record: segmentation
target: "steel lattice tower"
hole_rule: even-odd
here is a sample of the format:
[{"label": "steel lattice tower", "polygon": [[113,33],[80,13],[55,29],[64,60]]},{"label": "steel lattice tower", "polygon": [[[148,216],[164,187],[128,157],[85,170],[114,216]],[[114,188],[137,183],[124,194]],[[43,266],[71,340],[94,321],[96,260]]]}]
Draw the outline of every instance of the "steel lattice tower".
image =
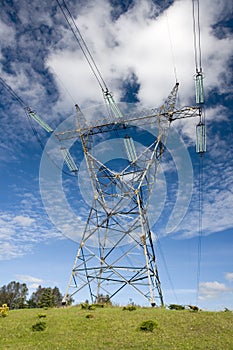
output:
[{"label": "steel lattice tower", "polygon": [[[102,122],[89,122],[77,106],[77,129],[54,133],[61,143],[67,139],[79,137],[81,142],[94,195],[84,231],[82,235],[66,292],[64,302],[84,288],[88,289],[92,302],[98,302],[104,295],[111,299],[126,286],[130,286],[149,301],[153,307],[157,304],[164,305],[163,296],[157,266],[154,245],[154,238],[150,228],[148,216],[148,209],[151,193],[156,180],[157,171],[160,160],[164,152],[169,128],[172,121],[183,118],[199,116],[199,123],[196,128],[197,143],[196,150],[202,156],[206,150],[205,116],[202,110],[204,102],[203,73],[201,65],[199,6],[197,1],[197,20],[195,16],[195,4],[193,0],[194,37],[196,72],[195,78],[196,90],[196,106],[177,109],[176,104],[178,88],[178,82],[164,103],[160,108],[154,109],[140,114],[122,115],[99,70],[82,36],[72,15],[65,2],[57,2],[72,32],[79,47],[83,53],[105,97],[111,118],[107,120],[102,117]],[[123,143],[128,159],[127,165],[120,170],[103,163],[95,154],[93,145],[98,144],[98,139],[104,135],[124,131]],[[149,123],[157,132],[157,137],[145,148],[138,151],[135,147],[133,137],[128,135],[127,131],[134,126],[142,126]],[[21,105],[25,110],[26,114],[49,133],[53,133],[53,129],[30,108],[24,102],[1,77],[0,82]],[[61,147],[64,160],[71,171],[77,173],[78,169],[68,149]]]},{"label": "steel lattice tower", "polygon": [[[198,107],[186,107],[179,110],[175,109],[178,87],[177,83],[164,103],[160,108],[151,110],[143,115],[130,115],[123,117],[114,101],[107,96],[108,104],[115,119],[89,126],[82,112],[78,108],[78,126],[77,130],[71,130],[56,134],[57,138],[62,141],[75,136],[80,138],[94,194],[93,201],[82,237],[79,246],[65,296],[64,301],[86,287],[89,291],[91,302],[98,302],[103,295],[107,295],[110,299],[126,286],[130,286],[149,301],[152,306],[164,304],[162,291],[157,266],[152,233],[150,229],[147,211],[152,188],[156,180],[157,168],[164,150],[170,124],[175,119],[193,116],[197,114]],[[125,129],[125,137],[122,141],[125,147],[128,157],[128,164],[122,171],[116,171],[101,162],[93,153],[93,145],[99,136],[108,133]],[[133,125],[142,125],[150,122],[158,131],[157,138],[137,155],[133,139],[127,135],[127,130]]]}]

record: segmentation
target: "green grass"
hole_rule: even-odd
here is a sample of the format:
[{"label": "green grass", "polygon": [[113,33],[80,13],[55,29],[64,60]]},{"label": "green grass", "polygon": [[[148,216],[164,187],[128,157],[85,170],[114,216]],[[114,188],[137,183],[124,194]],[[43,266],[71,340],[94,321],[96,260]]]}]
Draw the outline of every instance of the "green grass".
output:
[{"label": "green grass", "polygon": [[[26,349],[41,350],[89,349],[94,350],[115,349],[119,350],[136,349],[140,350],[153,349],[179,350],[192,349],[196,350],[221,349],[233,349],[233,312],[210,312],[172,311],[163,309],[141,308],[131,312],[118,307],[97,308],[93,310],[84,310],[79,307],[65,308],[42,310],[46,317],[42,318],[46,325],[45,331],[32,331],[32,325],[40,321],[38,316],[42,311],[38,309],[20,310],[10,311],[8,316],[0,319],[0,349],[13,349],[22,350]],[[152,333],[140,330],[142,321],[152,320],[157,324]],[[87,316],[93,313],[93,317]]]}]

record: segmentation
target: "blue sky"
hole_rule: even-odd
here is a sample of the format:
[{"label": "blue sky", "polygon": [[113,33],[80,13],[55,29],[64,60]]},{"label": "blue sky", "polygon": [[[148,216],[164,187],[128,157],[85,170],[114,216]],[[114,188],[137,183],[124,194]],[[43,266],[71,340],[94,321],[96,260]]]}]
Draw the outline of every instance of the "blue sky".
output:
[{"label": "blue sky", "polygon": [[[159,204],[152,198],[150,217],[153,232],[158,233],[160,245],[157,250],[158,266],[165,303],[196,304],[197,291],[199,291],[198,306],[207,309],[233,308],[233,234],[232,121],[232,46],[232,1],[206,0],[200,3],[202,54],[206,103],[205,108],[207,128],[207,152],[204,157],[203,206],[203,233],[201,241],[201,258],[199,286],[197,285],[198,245],[200,241],[198,227],[198,183],[199,159],[195,151],[195,120],[183,120],[172,123],[168,145],[168,151],[162,162],[156,192],[160,199]],[[0,285],[16,280],[27,283],[31,292],[40,284],[44,286],[58,286],[64,294],[75,256],[79,235],[74,235],[75,225],[81,229],[88,211],[88,201],[83,191],[86,182],[85,167],[81,150],[78,146],[73,149],[75,159],[80,169],[77,178],[63,174],[61,188],[53,190],[43,187],[40,175],[44,168],[56,172],[53,163],[45,163],[44,147],[48,147],[48,134],[33,122],[43,146],[38,143],[23,109],[4,87],[0,86],[1,147],[0,152],[1,186],[0,209]],[[175,84],[174,67],[180,84],[178,106],[195,104],[194,77],[195,71],[192,30],[192,0],[168,1],[113,1],[66,1],[69,7],[106,81],[116,100],[133,104],[138,103],[146,108],[160,106]],[[1,76],[27,104],[33,109],[54,129],[68,125],[69,119],[75,112],[74,104],[78,103],[84,112],[94,106],[103,104],[102,94],[60,11],[55,1],[2,1],[0,17],[0,68]],[[121,303],[133,298],[138,303],[145,302],[127,290],[114,301]],[[62,221],[68,210],[71,216],[67,220],[68,230]],[[63,207],[63,197],[67,204]]]}]

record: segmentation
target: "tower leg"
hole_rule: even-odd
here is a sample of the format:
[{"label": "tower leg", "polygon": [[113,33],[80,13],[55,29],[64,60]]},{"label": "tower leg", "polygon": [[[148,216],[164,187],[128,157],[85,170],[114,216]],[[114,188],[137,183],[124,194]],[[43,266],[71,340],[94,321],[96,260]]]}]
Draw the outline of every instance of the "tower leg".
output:
[{"label": "tower leg", "polygon": [[[119,215],[119,212],[115,213],[111,212],[107,213],[99,208],[97,210],[98,203],[94,201],[95,205],[91,208],[82,239],[78,249],[66,293],[65,299],[80,294],[87,296],[87,292],[92,303],[97,302],[102,298],[110,300],[117,294],[121,292],[123,288],[130,287],[144,298],[153,306],[157,305],[156,300],[157,298],[163,306],[163,301],[153,249],[151,247],[149,237],[149,231],[147,225],[147,220],[145,215],[141,217],[136,210],[129,220],[128,215]],[[144,235],[140,234],[144,231]],[[84,294],[82,290],[86,290]]]}]

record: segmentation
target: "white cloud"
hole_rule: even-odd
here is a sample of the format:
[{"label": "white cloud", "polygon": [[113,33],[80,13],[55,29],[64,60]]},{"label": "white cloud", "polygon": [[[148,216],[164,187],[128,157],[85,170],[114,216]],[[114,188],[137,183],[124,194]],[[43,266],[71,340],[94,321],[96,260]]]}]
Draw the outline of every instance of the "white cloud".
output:
[{"label": "white cloud", "polygon": [[[134,72],[140,85],[138,96],[141,102],[146,105],[157,106],[167,96],[174,82],[172,55],[169,40],[169,30],[171,38],[180,87],[180,103],[190,104],[190,99],[194,102],[194,85],[193,76],[195,72],[194,61],[191,3],[186,0],[176,1],[162,14],[155,16],[156,9],[149,0],[142,2],[135,2],[134,6],[120,16],[116,21],[112,22],[110,15],[111,7],[106,3],[98,2],[98,6],[93,6],[93,2],[88,2],[88,6],[81,11],[77,19],[77,23],[106,80],[118,99],[122,94],[121,87],[121,82],[130,78],[130,74]],[[232,35],[228,32],[221,37],[215,35],[213,26],[231,6],[229,0],[223,5],[216,1],[209,0],[200,4],[202,13],[206,13],[201,18],[201,29],[203,52],[203,66],[205,74],[205,85],[206,95],[214,86],[221,94],[225,91],[224,86],[229,83],[225,78],[225,74],[232,52]],[[67,89],[76,95],[81,107],[99,99],[100,95],[87,64],[75,47],[72,40],[60,51],[52,52],[47,61],[48,66],[52,67],[64,81]],[[233,218],[231,214],[233,207],[230,194],[230,185],[228,176],[228,185],[221,191],[213,191],[209,185],[205,188],[203,216],[203,230],[204,234],[221,231],[233,226]],[[227,149],[229,140],[221,139],[218,134],[211,135],[209,130],[208,149],[216,164],[216,157],[222,159],[223,163],[218,164],[218,173],[210,166],[207,183],[213,182],[217,188],[221,180],[227,177],[219,175],[222,171],[225,175],[230,166],[226,152],[222,155],[222,149]],[[192,212],[183,222],[181,228],[184,233],[181,237],[190,237],[198,235],[198,219],[199,215],[197,206],[194,201],[191,208]],[[190,139],[185,143],[195,145],[195,128],[196,120],[184,121],[173,124],[180,129]],[[206,111],[207,121],[216,120],[220,122],[227,121],[226,112],[222,106],[218,105]],[[59,108],[67,108],[69,101],[59,100]],[[104,21],[97,15],[98,11],[102,11],[104,15]]]},{"label": "white cloud", "polygon": [[47,281],[44,280],[40,278],[35,277],[28,275],[16,275],[16,279],[20,281],[22,283],[26,283],[29,289],[29,295],[35,291],[38,287],[39,285],[46,284]]},{"label": "white cloud", "polygon": [[[12,27],[8,26],[1,20],[0,21],[0,34],[1,46],[2,48],[7,46],[13,42],[15,35],[15,33]],[[1,56],[1,51],[0,54]],[[6,39],[7,37],[7,41]]]},{"label": "white cloud", "polygon": [[[98,2],[94,7],[94,2],[89,1],[78,15],[77,23],[106,81],[110,83],[110,88],[118,98],[122,95],[121,88],[122,80],[129,79],[131,72],[135,73],[140,84],[140,88],[138,96],[145,105],[157,105],[167,96],[174,82],[173,63],[169,36],[170,32],[178,76],[181,86],[181,99],[186,103],[194,94],[194,83],[192,78],[195,73],[192,26],[192,9],[190,1],[184,0],[176,1],[164,12],[158,16],[151,16],[158,11],[150,0],[140,2],[135,2],[133,7],[113,22],[110,15],[111,7],[108,2]],[[215,36],[212,27],[226,8],[217,1],[208,0],[201,4],[201,13],[206,14],[201,19],[203,51],[203,63],[206,76],[205,83],[206,92],[216,86],[221,92],[225,83],[224,72],[232,53],[232,37],[229,35],[220,39]],[[72,95],[83,105],[92,100],[100,100],[101,95],[87,64],[78,50],[74,50],[74,40],[68,40],[65,49],[63,45],[61,50],[52,51],[47,60],[48,67],[52,67],[61,78]]]},{"label": "white cloud", "polygon": [[202,300],[210,299],[214,298],[218,298],[223,293],[227,293],[233,291],[224,284],[216,281],[215,281],[213,282],[203,282],[199,284],[199,299]]},{"label": "white cloud", "polygon": [[31,226],[35,221],[35,219],[33,218],[27,217],[29,216],[18,215],[13,218],[13,222],[15,222],[15,223],[20,225],[21,226],[25,227],[26,226]]},{"label": "white cloud", "polygon": [[[204,199],[202,215],[202,235],[208,235],[214,233],[223,231],[233,227],[233,219],[231,214],[233,209],[232,198],[232,193],[228,189],[224,190],[216,190],[212,190],[204,193],[205,199]],[[198,202],[191,204],[190,210],[187,215],[184,219],[181,224],[176,231],[181,233],[180,238],[190,238],[199,235],[199,213]]]},{"label": "white cloud", "polygon": [[225,279],[230,282],[233,282],[233,272],[226,272],[225,275]]},{"label": "white cloud", "polygon": [[[129,10],[113,21],[111,14],[112,7],[108,1],[86,1],[85,6],[79,5],[77,23],[110,89],[118,100],[122,94],[122,82],[130,79],[132,72],[136,75],[140,87],[138,96],[141,102],[146,105],[156,106],[168,95],[174,82],[172,55],[169,40],[169,29],[171,37],[178,77],[181,84],[180,101],[187,104],[194,95],[194,60],[192,30],[192,16],[191,2],[187,0],[176,1],[162,14],[158,15],[158,9],[150,0],[136,1]],[[56,23],[61,38],[47,47],[49,53],[46,63],[60,78],[74,99],[83,106],[90,105],[90,102],[102,102],[101,93],[88,66],[79,50],[71,33]],[[227,91],[228,85],[226,74],[229,59],[232,54],[232,37],[228,31],[222,36],[216,36],[212,27],[231,9],[232,1],[207,0],[201,3],[201,19],[203,58],[203,66],[205,74],[205,89],[207,93],[215,86],[220,93]],[[218,165],[218,171],[208,163],[208,186],[206,191],[203,215],[203,230],[205,234],[222,230],[233,226],[232,207],[230,184],[231,172],[229,161],[231,154],[223,151],[228,149],[227,142],[216,133],[208,142],[208,148],[213,158],[223,159]],[[51,236],[55,237],[57,233],[47,229],[35,212],[36,204],[30,194],[20,202],[28,212],[2,212],[0,216],[1,225],[0,234],[5,247],[0,256],[15,257],[31,249],[31,244]],[[26,71],[32,72],[31,63],[15,61],[11,66],[16,75],[4,73],[3,76],[14,89],[21,92],[32,103],[36,101],[44,105],[45,88],[41,82],[42,73],[34,72],[33,78],[26,75]],[[21,118],[17,124],[17,133],[9,127],[9,115],[5,121],[6,137],[5,150],[1,157],[8,160],[9,144],[14,144],[17,139],[27,141],[30,136],[25,137],[25,119]],[[49,199],[53,212],[61,219],[65,231],[70,231],[69,236],[81,235],[74,232],[62,208],[63,202],[58,200],[53,205],[54,197]],[[54,107],[54,112],[69,113],[71,104],[70,97],[57,80],[61,97]],[[197,227],[198,217],[198,208],[194,204],[192,213],[183,224],[182,229],[187,233],[182,237],[190,237],[198,233],[193,231],[193,227]],[[0,37],[8,37],[7,45],[16,45],[14,29],[9,26],[0,25]],[[207,119],[223,121],[227,119],[222,107],[218,107],[207,111]],[[194,141],[194,125],[190,123],[184,124],[183,132]],[[20,18],[25,26],[31,16],[21,5]],[[41,22],[51,25],[53,18],[41,12]],[[21,49],[26,49],[30,43],[28,39],[24,41],[25,32],[19,43]],[[74,216],[75,225],[83,226],[82,218]],[[227,185],[221,191],[213,190],[210,186],[219,187],[220,183]],[[17,157],[14,147],[10,159]],[[54,113],[49,117],[55,120],[58,116]],[[60,20],[64,24],[64,19],[60,13]],[[20,226],[29,230],[20,230]],[[1,48],[5,45],[2,39]],[[26,52],[34,53],[33,49]],[[228,185],[224,181],[228,180]]]},{"label": "white cloud", "polygon": [[30,251],[31,247],[29,243],[23,244],[17,244],[15,243],[15,239],[13,240],[8,236],[3,240],[1,233],[0,231],[1,242],[0,249],[0,260],[8,260],[20,257],[24,255]]},{"label": "white cloud", "polygon": [[17,275],[16,278],[22,282],[26,282],[24,283],[29,282],[29,283],[38,284],[36,285],[43,283],[43,280],[39,278],[34,277],[29,275]]},{"label": "white cloud", "polygon": [[[172,48],[180,84],[180,103],[188,104],[195,97],[193,76],[195,72],[192,25],[192,7],[190,1],[184,0],[176,1],[164,12],[159,15],[156,7],[150,0],[142,2],[137,0],[130,9],[113,22],[110,15],[111,7],[108,2],[98,2],[88,1],[78,14],[77,23],[106,81],[110,83],[110,90],[114,92],[117,100],[122,94],[122,81],[130,79],[130,73],[134,73],[140,86],[138,96],[141,102],[147,106],[157,106],[167,96],[174,82]],[[224,36],[216,36],[213,27],[229,10],[232,2],[228,1],[223,5],[216,0],[208,0],[200,4],[201,22],[201,33],[203,66],[205,74],[205,85],[206,95],[214,87],[221,93],[225,92],[224,85],[229,84],[225,77],[225,72],[229,64],[229,60],[232,54],[232,35],[226,31]],[[94,80],[89,68],[82,55],[74,45],[74,40],[65,30],[66,46],[62,45],[60,50],[51,51],[46,64],[55,71],[64,82],[67,88],[83,107],[96,100],[100,101],[101,94]],[[233,209],[230,199],[229,186],[222,191],[214,193],[210,187],[206,191],[203,215],[203,230],[204,234],[220,231],[233,226],[233,219],[230,213]],[[186,233],[181,237],[191,237],[198,234],[198,209],[195,203],[192,203],[192,214],[188,216],[182,225],[182,230]],[[191,120],[184,123],[182,119],[182,123],[177,123],[184,134],[189,137],[193,146],[195,142],[195,128],[196,120]],[[206,111],[207,120],[227,121],[225,110],[220,105]],[[223,158],[221,150],[227,148],[227,143],[222,140],[215,140],[213,147],[210,140],[208,140],[208,149],[213,156],[217,152]],[[63,111],[68,105],[63,90],[59,106]],[[210,179],[219,185],[219,175],[211,169]],[[221,169],[225,172],[227,167],[220,164]],[[172,49],[169,42],[171,37]]]},{"label": "white cloud", "polygon": [[[9,211],[0,211],[0,238],[1,242],[0,249],[0,260],[5,260],[20,257],[32,251],[35,244],[39,242],[43,242],[53,238],[59,239],[63,238],[59,232],[54,229],[48,221],[40,202],[37,198],[30,193],[30,194],[25,193],[22,198],[20,209]],[[33,210],[36,206],[37,211]]]}]

